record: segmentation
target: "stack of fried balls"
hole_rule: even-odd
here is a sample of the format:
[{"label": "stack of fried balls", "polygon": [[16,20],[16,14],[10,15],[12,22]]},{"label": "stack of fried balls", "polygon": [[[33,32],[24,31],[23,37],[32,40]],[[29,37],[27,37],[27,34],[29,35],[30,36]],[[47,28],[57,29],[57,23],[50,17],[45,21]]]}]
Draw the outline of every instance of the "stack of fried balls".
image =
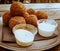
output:
[{"label": "stack of fried balls", "polygon": [[32,8],[27,9],[24,5],[23,3],[19,2],[15,2],[11,4],[10,11],[7,12],[3,14],[3,24],[6,25],[7,25],[12,29],[15,25],[20,24],[29,24],[33,25],[37,27],[37,20],[42,19],[47,19],[48,17],[48,16],[45,12],[40,10],[36,11]]}]

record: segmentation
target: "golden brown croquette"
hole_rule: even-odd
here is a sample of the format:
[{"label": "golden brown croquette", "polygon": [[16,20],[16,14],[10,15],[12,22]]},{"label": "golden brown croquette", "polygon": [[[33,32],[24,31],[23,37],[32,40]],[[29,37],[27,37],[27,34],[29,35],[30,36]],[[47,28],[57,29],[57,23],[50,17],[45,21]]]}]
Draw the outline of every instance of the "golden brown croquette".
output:
[{"label": "golden brown croquette", "polygon": [[19,24],[26,24],[26,22],[24,18],[25,17],[18,16],[14,16],[16,17],[11,18],[9,22],[9,27],[12,28],[16,25]]},{"label": "golden brown croquette", "polygon": [[11,19],[11,15],[9,11],[8,11],[4,13],[2,17],[3,17],[3,23],[4,25],[8,25],[9,20]]},{"label": "golden brown croquette", "polygon": [[10,8],[10,11],[13,17],[14,16],[21,16],[24,12],[28,12],[27,11],[23,3],[19,2],[16,2],[12,3],[12,4]]},{"label": "golden brown croquette", "polygon": [[23,15],[24,18],[26,18],[30,16],[29,13],[25,12]]},{"label": "golden brown croquette", "polygon": [[36,15],[38,19],[47,19],[48,17],[47,13],[43,12],[45,11],[40,11],[40,10],[36,12]]},{"label": "golden brown croquette", "polygon": [[37,27],[37,17],[34,15],[30,15],[29,17],[25,17],[26,23],[29,24],[33,25]]},{"label": "golden brown croquette", "polygon": [[27,12],[30,14],[35,14],[35,10],[31,8],[30,8],[26,10],[28,11]]}]

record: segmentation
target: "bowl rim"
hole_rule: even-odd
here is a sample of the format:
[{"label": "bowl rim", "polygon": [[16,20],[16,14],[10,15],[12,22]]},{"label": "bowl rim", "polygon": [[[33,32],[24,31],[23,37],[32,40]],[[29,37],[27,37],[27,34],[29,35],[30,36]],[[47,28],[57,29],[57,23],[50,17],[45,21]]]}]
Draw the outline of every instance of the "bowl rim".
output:
[{"label": "bowl rim", "polygon": [[[34,35],[35,36],[36,35],[38,31],[36,27],[35,26],[30,24],[26,24],[27,25],[31,25],[29,27],[31,26],[34,27],[34,33],[32,32]],[[12,29],[13,34],[14,34],[14,30],[15,31],[17,26],[21,25],[25,25],[25,24],[19,24],[15,25]]]}]

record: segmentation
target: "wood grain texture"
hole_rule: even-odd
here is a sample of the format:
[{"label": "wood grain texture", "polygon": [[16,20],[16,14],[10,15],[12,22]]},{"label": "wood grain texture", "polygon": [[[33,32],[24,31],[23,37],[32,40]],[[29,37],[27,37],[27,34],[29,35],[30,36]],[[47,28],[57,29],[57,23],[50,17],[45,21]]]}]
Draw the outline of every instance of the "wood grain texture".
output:
[{"label": "wood grain texture", "polygon": [[[3,29],[1,30],[3,30],[2,34],[3,36],[2,41],[5,42],[15,42],[15,37],[12,31],[13,30],[9,30],[11,29],[7,26],[3,25]],[[50,37],[47,38],[45,37],[40,36],[38,33],[36,35],[34,41],[38,41],[47,40],[57,37],[57,35],[55,35],[59,33],[58,32],[55,34],[54,32],[54,35]]]},{"label": "wood grain texture", "polygon": [[[23,49],[23,50],[30,50],[31,49],[32,50],[32,49],[45,50],[45,49],[48,49],[53,47],[56,46],[57,44],[59,44],[60,41],[59,39],[60,39],[60,35],[57,37],[49,40],[45,40],[45,41],[34,41],[34,42],[32,46],[27,47],[23,48],[15,43],[6,43],[6,42],[2,42],[0,44],[0,46],[8,49],[11,49],[11,50],[18,50],[19,49],[19,50],[22,50]],[[59,23],[59,27],[58,27],[59,31],[60,31],[60,20],[57,21]],[[46,46],[47,44],[48,46]],[[60,32],[59,32],[60,33]]]},{"label": "wood grain texture", "polygon": [[[58,45],[50,49],[44,51],[60,51],[60,45]],[[7,49],[6,49],[2,47],[0,47],[0,50],[3,51],[12,51]],[[35,49],[31,50],[31,48],[29,51],[41,51],[39,49]],[[23,51],[22,49],[21,51]],[[27,51],[29,50],[25,50]]]}]

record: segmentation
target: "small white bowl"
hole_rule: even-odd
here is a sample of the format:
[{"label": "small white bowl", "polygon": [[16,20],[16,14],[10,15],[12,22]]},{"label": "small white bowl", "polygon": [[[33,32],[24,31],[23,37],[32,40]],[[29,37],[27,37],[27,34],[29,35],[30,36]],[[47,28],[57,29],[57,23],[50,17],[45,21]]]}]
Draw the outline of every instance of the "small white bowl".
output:
[{"label": "small white bowl", "polygon": [[[13,33],[16,39],[16,42],[18,45],[21,45],[21,46],[29,46],[29,45],[32,45],[35,35],[37,34],[37,28],[34,26],[29,24],[19,24],[13,27],[12,31],[13,31]],[[22,37],[25,40],[27,38],[27,39],[29,39],[29,40],[27,40],[28,42],[25,41],[24,43],[23,40],[21,38]],[[17,33],[16,31],[18,31]],[[24,33],[24,31],[26,32]],[[26,38],[24,38],[26,36]],[[29,38],[28,38],[29,35]],[[22,33],[20,34],[20,33]],[[22,34],[24,34],[22,35]],[[25,34],[26,33],[26,34]],[[32,38],[32,39],[31,39]],[[22,40],[22,41],[21,41]]]},{"label": "small white bowl", "polygon": [[34,35],[29,31],[21,29],[19,29],[14,32],[14,33],[16,41],[17,44],[21,46],[28,46],[32,45],[32,44],[34,40]]},{"label": "small white bowl", "polygon": [[37,24],[38,22],[38,30],[40,35],[44,37],[48,37],[52,36],[56,29],[58,25],[56,21],[52,19],[40,19],[42,20],[38,20]]},{"label": "small white bowl", "polygon": [[15,26],[14,26],[12,30],[14,34],[14,30],[15,31],[18,29],[22,29],[30,31],[34,36],[37,34],[37,28],[34,26],[30,24],[19,24]]}]

